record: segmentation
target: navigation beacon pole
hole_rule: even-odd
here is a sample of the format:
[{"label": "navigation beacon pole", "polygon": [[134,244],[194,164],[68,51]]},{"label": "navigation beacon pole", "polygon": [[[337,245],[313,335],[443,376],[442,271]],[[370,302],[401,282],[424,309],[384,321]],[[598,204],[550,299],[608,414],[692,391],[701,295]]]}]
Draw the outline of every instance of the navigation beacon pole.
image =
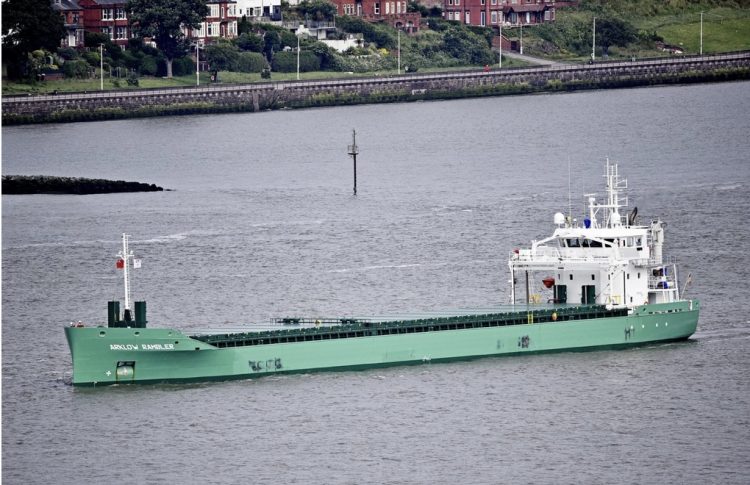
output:
[{"label": "navigation beacon pole", "polygon": [[123,268],[124,286],[125,293],[124,312],[124,321],[132,321],[130,303],[131,298],[130,293],[130,274],[129,272],[130,262],[134,257],[133,252],[128,250],[128,240],[129,236],[123,232],[122,249],[118,254],[119,259],[118,264],[122,264]]},{"label": "navigation beacon pole", "polygon": [[353,193],[356,197],[357,193],[357,161],[358,147],[356,144],[356,130],[353,130],[352,144],[348,146],[348,153],[353,159],[353,170],[354,182]]}]

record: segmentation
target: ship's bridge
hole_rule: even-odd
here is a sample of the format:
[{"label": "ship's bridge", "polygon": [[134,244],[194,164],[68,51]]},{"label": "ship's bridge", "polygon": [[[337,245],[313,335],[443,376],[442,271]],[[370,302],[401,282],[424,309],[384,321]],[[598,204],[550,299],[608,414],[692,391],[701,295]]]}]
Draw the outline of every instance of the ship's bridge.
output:
[{"label": "ship's bridge", "polygon": [[[510,256],[512,303],[516,301],[517,275],[526,276],[526,303],[542,302],[599,304],[630,308],[648,303],[670,302],[679,299],[677,287],[676,266],[662,264],[662,250],[665,224],[657,219],[648,226],[636,225],[637,207],[622,217],[619,212],[628,202],[618,193],[628,186],[618,175],[616,166],[607,162],[607,201],[600,205],[590,193],[588,214],[580,227],[573,219],[560,213],[555,214],[554,221],[557,227],[551,236],[532,243],[529,249],[515,249]],[[543,286],[537,288],[529,281],[530,273],[544,272]]]}]

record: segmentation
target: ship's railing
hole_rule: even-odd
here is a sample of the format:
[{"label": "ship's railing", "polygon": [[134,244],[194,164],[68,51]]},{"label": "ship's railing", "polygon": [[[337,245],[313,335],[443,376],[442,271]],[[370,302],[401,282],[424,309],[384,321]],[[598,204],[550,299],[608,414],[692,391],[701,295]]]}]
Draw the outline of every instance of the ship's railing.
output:
[{"label": "ship's railing", "polygon": [[470,315],[399,321],[367,322],[332,326],[324,326],[308,328],[302,327],[292,327],[288,329],[254,332],[205,335],[195,335],[191,337],[219,348],[329,340],[402,334],[483,328],[544,323],[556,323],[572,320],[583,320],[622,316],[627,315],[628,310],[624,308],[608,309],[601,305],[572,305],[536,309],[532,306],[517,306],[514,312],[491,314]]},{"label": "ship's railing", "polygon": [[552,263],[557,264],[561,262],[569,263],[607,263],[610,259],[610,255],[603,255],[587,254],[586,256],[574,257],[563,255],[558,249],[549,247],[538,247],[535,251],[522,249],[517,252],[514,251],[510,253],[510,260],[515,263],[533,263],[537,264]]},{"label": "ship's railing", "polygon": [[318,325],[324,325],[329,326],[334,325],[363,323],[372,321],[370,319],[358,318],[346,318],[348,317],[338,318],[310,317],[283,317],[279,318],[271,318],[271,325],[287,325],[294,326],[299,325],[303,326]]}]

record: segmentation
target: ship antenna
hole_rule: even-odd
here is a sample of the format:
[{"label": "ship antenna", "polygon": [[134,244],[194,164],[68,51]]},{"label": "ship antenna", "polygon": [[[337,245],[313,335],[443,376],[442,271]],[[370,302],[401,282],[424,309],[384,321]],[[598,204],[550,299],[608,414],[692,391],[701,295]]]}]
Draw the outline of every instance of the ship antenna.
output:
[{"label": "ship antenna", "polygon": [[129,270],[130,266],[130,262],[134,257],[133,253],[128,248],[128,241],[129,235],[122,233],[122,249],[118,254],[119,259],[118,264],[122,264],[124,283],[125,300],[124,304],[125,320],[130,321],[130,302],[131,298],[130,291],[130,274]]},{"label": "ship antenna", "polygon": [[568,202],[569,208],[568,223],[569,227],[572,227],[572,210],[571,187],[571,165],[570,158],[568,155]]}]

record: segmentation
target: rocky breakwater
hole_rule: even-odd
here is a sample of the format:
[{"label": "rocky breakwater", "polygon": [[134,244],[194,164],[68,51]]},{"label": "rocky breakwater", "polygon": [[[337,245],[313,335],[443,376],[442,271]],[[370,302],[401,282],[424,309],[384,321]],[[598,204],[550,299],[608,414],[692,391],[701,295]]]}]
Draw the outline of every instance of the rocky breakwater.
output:
[{"label": "rocky breakwater", "polygon": [[81,195],[128,192],[147,192],[164,191],[162,187],[151,184],[118,180],[117,181],[109,180],[71,177],[4,175],[2,179],[2,193],[10,195],[33,194],[70,194]]}]

